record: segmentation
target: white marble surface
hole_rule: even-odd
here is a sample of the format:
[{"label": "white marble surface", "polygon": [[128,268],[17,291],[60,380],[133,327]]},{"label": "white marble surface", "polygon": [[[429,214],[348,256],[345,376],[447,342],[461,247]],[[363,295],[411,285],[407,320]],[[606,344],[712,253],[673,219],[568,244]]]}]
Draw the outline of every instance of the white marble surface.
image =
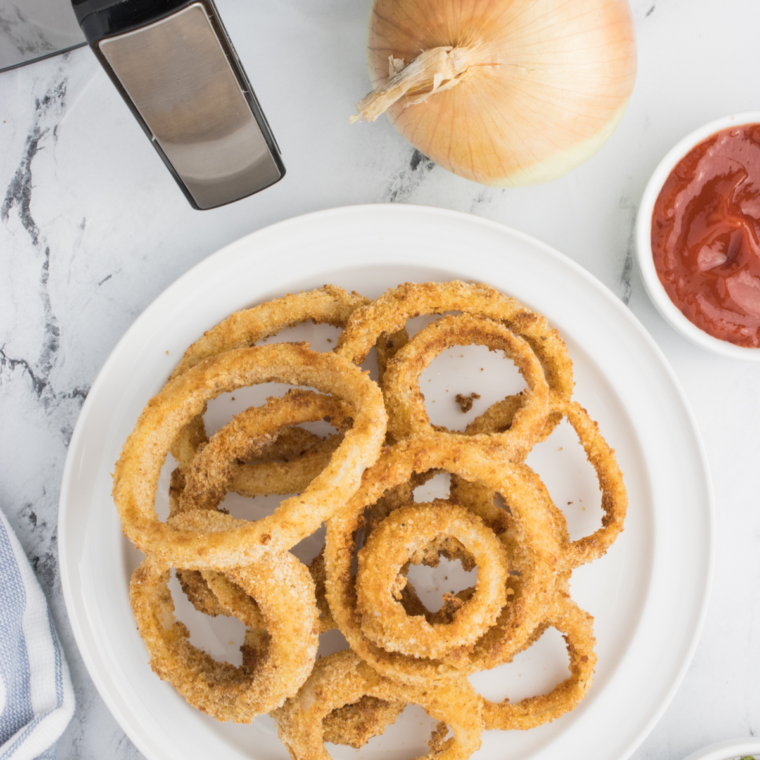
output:
[{"label": "white marble surface", "polygon": [[470,212],[515,227],[560,249],[611,288],[645,325],[668,357],[693,408],[704,439],[714,484],[717,513],[717,561],[712,598],[702,639],[685,680],[659,724],[633,755],[636,760],[680,759],[699,747],[728,737],[760,735],[760,364],[718,358],[689,344],[662,321],[644,293],[634,259],[633,228],[638,202],[650,172],[670,146],[693,128],[722,115],[758,108],[760,3],[755,0],[633,0],[640,59],[636,91],[620,127],[595,159],[550,185],[518,190],[491,190],[457,178],[416,155],[387,122],[349,127],[347,116],[368,85],[363,47],[369,0],[290,0],[251,4],[236,0],[219,0],[220,9],[282,149],[288,173],[282,182],[261,194],[215,211],[193,212],[87,48],[0,75],[0,260],[0,507],[9,516],[51,602],[73,674],[78,700],[76,716],[59,745],[59,758],[128,758],[140,756],[107,711],[88,677],[73,640],[60,593],[56,543],[57,502],[66,449],[82,403],[102,363],[134,318],[179,275],[226,243],[273,222],[310,211],[349,204],[383,202],[426,204]]}]

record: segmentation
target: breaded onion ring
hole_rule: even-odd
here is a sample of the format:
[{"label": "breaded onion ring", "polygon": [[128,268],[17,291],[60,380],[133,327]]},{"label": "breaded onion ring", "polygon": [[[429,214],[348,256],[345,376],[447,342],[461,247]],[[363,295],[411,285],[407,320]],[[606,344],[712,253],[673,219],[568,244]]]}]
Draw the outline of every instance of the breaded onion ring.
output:
[{"label": "breaded onion ring", "polygon": [[[343,328],[352,312],[360,306],[368,303],[368,299],[355,293],[351,293],[332,285],[327,285],[320,289],[288,295],[235,313],[208,331],[187,349],[182,359],[172,373],[170,381],[205,359],[223,352],[253,345],[273,336],[283,330],[308,321]],[[205,408],[181,430],[172,445],[172,453],[183,468],[194,456],[200,444],[205,443],[206,435],[202,417]],[[264,466],[258,469],[264,472],[272,468]]]},{"label": "breaded onion ring", "polygon": [[258,619],[252,619],[249,595],[255,599],[270,636],[264,657],[260,658],[254,671],[217,661],[189,643],[189,630],[173,617],[174,606],[168,586],[169,568],[153,557],[146,558],[133,575],[130,587],[132,606],[140,633],[148,649],[152,669],[161,678],[170,682],[189,703],[218,720],[246,723],[256,716],[271,711],[297,692],[308,676],[315,660],[318,643],[317,613],[312,582],[307,569],[290,553],[268,551],[265,558],[251,565],[230,571],[230,579],[244,591],[236,605],[230,596],[224,599],[232,613],[250,627],[258,625]]},{"label": "breaded onion ring", "polygon": [[185,474],[185,485],[178,502],[177,511],[182,512],[194,509],[216,509],[233,485],[238,493],[246,493],[246,476],[244,466],[237,464],[238,460],[244,460],[261,449],[261,442],[289,425],[327,420],[345,430],[350,429],[353,414],[349,405],[335,397],[294,388],[282,397],[270,397],[261,407],[251,407],[238,414],[226,425],[214,434],[209,441],[196,455]]},{"label": "breaded onion ring", "polygon": [[[424,397],[420,390],[419,381],[422,374],[438,354],[454,345],[485,345],[491,350],[501,350],[514,361],[529,388],[520,397],[522,403],[513,416],[508,429],[503,432],[470,436],[473,444],[484,442],[498,445],[508,460],[522,461],[547,426],[549,390],[542,365],[528,343],[499,322],[489,319],[465,314],[445,317],[427,326],[413,337],[407,345],[397,352],[387,367],[383,388],[386,407],[389,417],[388,435],[394,440],[435,432],[425,409]],[[461,433],[439,431],[440,435],[447,437],[461,437]]]},{"label": "breaded onion ring", "polygon": [[[362,631],[384,650],[418,657],[443,658],[454,649],[472,644],[493,625],[507,600],[507,579],[509,570],[503,545],[481,519],[464,508],[446,501],[438,500],[428,504],[412,504],[396,510],[375,528],[358,554],[358,569],[356,579],[357,607],[362,617]],[[478,565],[478,578],[474,593],[449,622],[430,624],[422,615],[409,616],[394,595],[397,575],[408,562],[416,562],[430,543],[441,536],[457,538]]]},{"label": "breaded onion ring", "polygon": [[[269,398],[263,406],[247,408],[216,433],[196,456],[185,474],[174,470],[170,492],[170,516],[196,509],[216,509],[228,491],[237,483],[237,493],[246,493],[246,480],[250,479],[251,468],[238,465],[236,461],[246,459],[260,450],[264,441],[280,432],[287,425],[326,420],[343,430],[349,429],[352,421],[349,405],[332,396],[296,389],[280,397]],[[227,613],[218,604],[215,594],[210,591],[203,575],[198,570],[177,570],[177,577],[188,599],[200,611],[213,616]],[[315,566],[317,570],[321,569],[321,578],[314,577],[318,592],[317,599],[320,611],[320,631],[334,628],[324,595],[324,570]],[[303,478],[305,456],[295,466],[289,475]],[[302,492],[321,470],[317,470],[298,492],[290,486],[286,493]],[[222,577],[217,583],[229,583]]]},{"label": "breaded onion ring", "polygon": [[614,451],[607,443],[601,434],[597,423],[591,419],[585,409],[576,402],[567,402],[557,406],[575,431],[590,463],[596,472],[602,496],[601,505],[603,510],[602,527],[590,535],[572,542],[566,551],[566,562],[570,569],[592,561],[604,555],[623,529],[628,504],[627,493]]},{"label": "breaded onion ring", "polygon": [[[284,495],[302,492],[329,462],[332,455],[342,441],[344,429],[339,433],[330,435],[324,438],[303,428],[291,426],[281,430],[274,441],[261,445],[261,449],[257,454],[246,458],[246,462],[237,466],[230,490],[248,497],[273,494]],[[197,451],[208,442],[204,430],[203,439],[199,440],[196,449],[186,447],[181,450],[186,458],[179,462],[181,471],[188,470]]]},{"label": "breaded onion ring", "polygon": [[548,694],[531,697],[512,703],[507,700],[501,703],[494,703],[484,699],[484,713],[487,730],[527,730],[551,721],[570,711],[583,699],[591,685],[597,659],[594,651],[595,639],[593,631],[593,618],[581,609],[565,594],[559,594],[540,629],[540,633],[549,628],[555,628],[563,634],[570,659],[571,676],[558,685]]},{"label": "breaded onion ring", "polygon": [[368,303],[368,299],[355,293],[349,293],[335,285],[326,285],[320,289],[292,294],[260,304],[247,310],[238,311],[208,331],[185,351],[182,359],[172,373],[170,380],[175,378],[205,359],[230,350],[253,345],[272,336],[285,329],[310,321],[316,324],[328,324],[342,329],[355,309]]},{"label": "breaded onion ring", "polygon": [[419,705],[433,718],[447,724],[454,733],[453,738],[443,744],[435,755],[438,760],[465,760],[480,747],[483,724],[481,701],[469,683],[463,678],[417,687],[380,677],[351,650],[343,650],[318,661],[312,673],[298,694],[273,713],[279,729],[279,736],[295,760],[329,760],[330,756],[324,746],[323,720],[333,711],[367,696]]},{"label": "breaded onion ring", "polygon": [[[361,487],[347,506],[328,521],[325,550],[327,597],[333,617],[352,649],[382,675],[409,683],[431,682],[495,666],[507,661],[525,646],[542,618],[546,602],[552,597],[560,566],[560,533],[556,527],[551,506],[537,476],[525,465],[492,461],[481,451],[463,442],[445,447],[439,446],[439,439],[419,436],[384,450],[375,465],[365,473]],[[414,473],[423,473],[433,469],[440,469],[484,485],[501,494],[512,514],[498,510],[499,518],[511,521],[510,532],[516,540],[512,563],[519,576],[509,577],[514,592],[494,625],[456,662],[430,658],[416,658],[386,651],[365,636],[361,628],[361,616],[357,608],[355,584],[351,571],[351,562],[364,509],[378,500],[386,491],[409,481]]]},{"label": "breaded onion ring", "polygon": [[[230,351],[208,359],[172,380],[149,402],[124,446],[115,470],[113,495],[126,536],[140,549],[179,569],[223,569],[245,565],[259,556],[261,547],[266,546],[287,549],[311,533],[345,503],[358,487],[364,469],[376,459],[385,435],[386,418],[380,389],[358,368],[335,354],[313,352],[304,344],[274,344]],[[350,405],[355,422],[325,469],[302,494],[283,501],[273,514],[255,522],[236,520],[221,532],[208,533],[201,527],[180,530],[159,520],[155,510],[155,496],[162,464],[178,431],[203,409],[206,402],[223,392],[254,384],[272,381],[300,385],[309,385],[343,399]],[[206,514],[202,509],[188,514]]]},{"label": "breaded onion ring", "polygon": [[[596,474],[601,493],[601,504],[604,514],[601,527],[592,534],[572,542],[566,534],[563,540],[563,562],[568,572],[579,566],[590,562],[604,555],[623,529],[628,504],[627,493],[614,451],[608,444],[600,432],[597,423],[590,418],[586,410],[576,402],[554,402],[553,407],[555,413],[564,417],[573,428]],[[480,515],[491,514],[494,507],[494,492],[476,483],[468,483],[453,475],[451,482],[452,499],[466,506]],[[517,408],[511,397],[494,405],[467,427],[466,432],[485,433],[498,430],[510,424],[512,412]],[[562,512],[554,507],[557,522],[567,534],[566,520]]]},{"label": "breaded onion ring", "polygon": [[[513,298],[504,295],[488,285],[454,281],[445,283],[406,283],[388,291],[371,303],[355,310],[340,337],[336,351],[357,364],[361,364],[382,333],[393,333],[403,328],[407,320],[421,315],[440,314],[451,311],[459,311],[504,322],[509,329],[526,340],[543,364],[546,378],[554,398],[569,399],[573,390],[572,364],[565,343],[543,316],[529,310]],[[550,416],[549,431],[559,422],[560,416]]]}]

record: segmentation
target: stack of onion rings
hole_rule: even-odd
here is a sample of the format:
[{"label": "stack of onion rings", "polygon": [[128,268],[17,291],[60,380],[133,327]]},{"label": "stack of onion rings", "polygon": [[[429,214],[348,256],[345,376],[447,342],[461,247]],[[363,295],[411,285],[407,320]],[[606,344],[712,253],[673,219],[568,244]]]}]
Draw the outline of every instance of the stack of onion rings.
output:
[{"label": "stack of onion rings", "polygon": [[[465,760],[479,745],[482,730],[526,730],[556,718],[575,707],[590,687],[596,662],[592,619],[569,598],[572,569],[604,555],[623,528],[628,499],[614,454],[585,410],[573,399],[573,371],[564,342],[540,315],[486,285],[452,282],[401,285],[372,302],[333,286],[281,298],[232,315],[191,346],[161,392],[149,402],[124,447],[114,475],[114,496],[125,534],[148,556],[133,576],[130,598],[153,668],[195,706],[218,719],[246,722],[267,711],[276,718],[282,740],[295,760],[327,759],[324,741],[360,747],[396,720],[406,703],[417,703],[441,723],[430,742],[433,753],[449,760]],[[497,402],[459,434],[430,425],[418,379],[437,354],[451,345],[484,345],[512,359],[526,382],[527,390]],[[534,445],[547,438],[563,418],[572,426],[598,478],[602,497],[603,525],[589,536],[571,542],[565,519],[538,476],[524,462]],[[571,676],[547,693],[515,702],[492,702],[475,694],[465,676],[505,664],[534,643],[550,627],[565,636]],[[186,627],[173,619],[173,605],[167,583],[172,567],[190,601],[204,614],[235,616],[247,626],[241,668],[218,662],[190,644]],[[437,565],[442,556],[479,570],[476,586],[445,596],[439,612],[429,612],[406,577],[409,564]],[[313,387],[317,392],[297,389],[244,411],[209,438],[202,418],[208,401],[223,392],[268,381]],[[256,345],[283,329],[308,320],[344,329],[334,353],[316,353],[303,343]],[[246,496],[289,495],[270,516],[252,522],[236,519],[221,510],[230,491]],[[154,508],[159,473],[169,451],[179,463],[171,478],[169,520],[161,523]],[[414,490],[438,472],[451,474],[450,497],[427,504],[414,503]],[[327,526],[325,547],[306,569],[289,551],[324,522]],[[351,649],[315,661],[318,634],[338,627]],[[379,386],[358,368],[374,346],[378,354]],[[408,319],[422,315],[442,315],[411,338],[404,329]],[[298,425],[323,420],[330,422],[337,434],[323,438]],[[455,734],[446,740],[446,724]]]}]

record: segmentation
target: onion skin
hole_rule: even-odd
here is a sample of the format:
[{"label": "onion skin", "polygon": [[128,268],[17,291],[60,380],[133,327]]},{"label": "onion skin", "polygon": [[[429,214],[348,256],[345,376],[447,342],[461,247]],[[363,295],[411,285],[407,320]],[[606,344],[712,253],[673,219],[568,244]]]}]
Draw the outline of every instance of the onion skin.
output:
[{"label": "onion skin", "polygon": [[543,183],[558,178],[593,156],[614,131],[632,94],[636,72],[636,51],[633,20],[627,0],[375,0],[370,18],[368,48],[370,76],[375,88],[389,79],[389,56],[408,64],[423,51],[438,47],[477,50],[473,64],[461,77],[457,85],[430,95],[424,102],[411,103],[421,91],[404,96],[385,111],[396,128],[416,149],[444,168],[467,179],[495,187],[514,187]]}]

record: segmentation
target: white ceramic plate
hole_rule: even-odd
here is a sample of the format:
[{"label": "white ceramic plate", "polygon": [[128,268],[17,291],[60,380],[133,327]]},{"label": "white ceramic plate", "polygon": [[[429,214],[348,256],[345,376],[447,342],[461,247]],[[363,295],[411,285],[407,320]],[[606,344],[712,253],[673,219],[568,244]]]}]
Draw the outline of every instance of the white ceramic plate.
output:
[{"label": "white ceramic plate", "polygon": [[[115,349],[91,389],[72,438],[62,486],[59,537],[63,589],[73,629],[92,678],[115,717],[140,750],[152,760],[211,758],[288,758],[268,716],[245,727],[218,723],[189,707],[171,688],[152,674],[128,604],[128,579],[140,557],[123,538],[110,494],[113,465],[144,404],[158,391],[183,352],[202,332],[236,310],[285,293],[332,283],[375,297],[400,282],[461,279],[487,282],[543,313],[564,336],[575,364],[576,397],[587,408],[617,452],[629,492],[630,508],[625,532],[604,558],[574,572],[572,597],[596,617],[598,668],[592,691],[578,709],[553,723],[529,732],[488,732],[475,760],[573,757],[618,760],[629,756],[661,715],[686,671],[703,621],[713,563],[713,506],[705,458],[693,418],[676,380],[659,349],[626,307],[593,277],[559,253],[522,234],[472,216],[435,209],[404,206],[371,206],[332,210],[291,220],[252,234],[210,257],[175,283],[142,314]],[[475,346],[438,358],[421,380],[433,421],[459,427],[516,387],[512,364]],[[593,473],[566,422],[529,459],[567,515],[573,538],[593,531],[599,520],[599,498]],[[484,695],[517,699],[549,688],[568,673],[560,638],[551,632],[512,664],[472,677]],[[358,754],[368,760],[411,757],[426,752],[420,715],[411,710],[384,736],[373,740]],[[179,615],[190,617],[194,640],[214,654],[234,659],[241,632],[189,612],[180,604]],[[210,411],[212,429],[255,397],[217,399]],[[464,416],[451,396],[476,391],[483,398]],[[443,575],[423,572],[417,582],[431,595],[440,594]],[[308,338],[327,349],[327,337],[309,325],[286,337]],[[337,760],[356,755],[352,749],[330,748]],[[325,644],[326,651],[339,645],[334,634]],[[298,548],[304,556],[315,552],[313,545]]]}]

